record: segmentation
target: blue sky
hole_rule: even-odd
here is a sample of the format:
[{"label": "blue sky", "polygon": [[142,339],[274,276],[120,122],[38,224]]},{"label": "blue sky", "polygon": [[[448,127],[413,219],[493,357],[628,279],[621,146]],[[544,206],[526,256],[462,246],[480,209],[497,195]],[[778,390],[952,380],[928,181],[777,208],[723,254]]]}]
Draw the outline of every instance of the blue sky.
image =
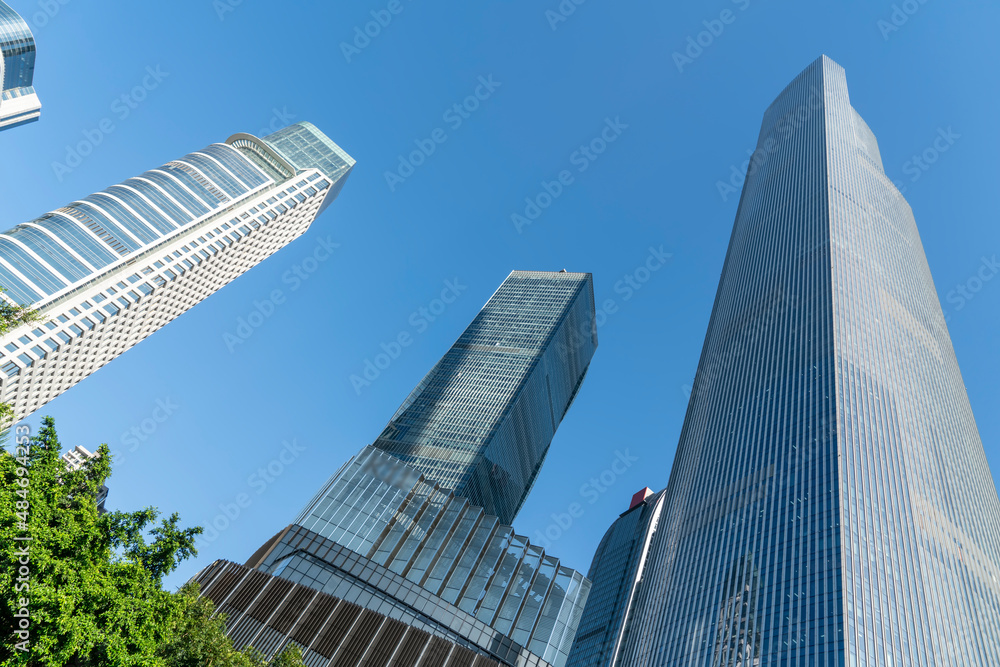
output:
[{"label": "blue sky", "polygon": [[[178,511],[185,525],[229,524],[166,581],[173,588],[218,557],[241,562],[292,519],[340,463],[374,439],[394,411],[512,269],[592,271],[598,303],[613,299],[587,379],[553,443],[545,467],[514,527],[530,537],[549,529],[552,553],[585,572],[598,540],[637,489],[665,487],[739,198],[719,191],[754,146],[763,110],[793,77],[823,52],[846,67],[852,102],[878,137],[887,174],[904,185],[919,227],[994,476],[1000,473],[1000,419],[997,415],[999,278],[959,299],[958,293],[1000,249],[996,192],[999,98],[993,66],[999,59],[997,6],[982,1],[800,3],[720,0],[681,8],[672,3],[562,2],[526,3],[496,2],[444,7],[419,0],[332,3],[190,2],[113,4],[102,0],[16,0],[10,4],[31,20],[39,47],[35,83],[44,108],[40,122],[0,134],[0,191],[5,227],[16,224],[240,131],[262,133],[302,119],[313,122],[359,161],[339,199],[295,242],[30,417],[53,415],[65,446],[108,444],[123,455],[110,482],[109,508]],[[349,378],[404,331],[414,340],[371,385],[356,391]],[[244,343],[227,346],[225,337],[277,288],[285,298]],[[511,223],[565,169],[573,178],[529,226]],[[461,285],[460,297],[424,328],[410,319],[446,289],[446,280]],[[616,289],[653,251],[673,255],[639,290]],[[942,131],[955,140],[924,170],[912,158],[931,148]],[[410,173],[399,160],[435,136],[434,152]],[[294,271],[324,243],[334,251],[303,280]],[[614,138],[593,160],[578,150],[612,125]],[[375,37],[346,50],[374,13],[386,23]],[[554,519],[576,501],[585,511],[563,530]],[[68,148],[88,141],[97,145],[71,169]],[[450,110],[478,89],[482,99],[463,117]],[[703,30],[701,51],[678,59]],[[619,453],[630,462],[622,474],[610,472]],[[240,514],[229,521],[220,507],[235,504]]]}]

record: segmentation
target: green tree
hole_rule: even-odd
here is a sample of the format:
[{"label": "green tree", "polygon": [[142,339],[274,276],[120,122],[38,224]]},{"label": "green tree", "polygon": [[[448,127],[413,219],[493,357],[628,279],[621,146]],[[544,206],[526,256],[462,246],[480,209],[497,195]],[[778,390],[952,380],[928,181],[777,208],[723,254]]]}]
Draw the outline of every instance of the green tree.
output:
[{"label": "green tree", "polygon": [[[96,496],[111,473],[111,457],[107,445],[100,445],[97,457],[70,471],[60,457],[61,448],[52,418],[46,417],[37,433],[31,438],[17,430],[12,454],[0,453],[0,629],[3,633],[0,660],[2,667],[40,666],[53,667],[127,667],[131,666],[184,667],[254,667],[268,664],[253,649],[236,653],[225,633],[224,618],[213,616],[212,602],[198,597],[197,587],[188,584],[175,594],[164,591],[160,581],[184,559],[197,554],[193,543],[202,528],[179,528],[177,513],[157,524],[158,512],[154,507],[135,512],[97,513]],[[283,667],[302,665],[301,657],[291,650],[269,663]]]},{"label": "green tree", "polygon": [[[0,336],[19,326],[37,321],[39,316],[37,312],[24,305],[11,305],[6,299],[0,299]],[[6,292],[6,289],[0,286],[0,293]]]},{"label": "green tree", "polygon": [[160,648],[160,653],[171,667],[303,667],[301,652],[297,646],[292,646],[270,662],[259,652],[251,648],[238,652],[233,649],[231,641],[225,635],[225,618],[221,614],[213,617],[214,605],[210,600],[198,597],[198,584],[188,583],[176,594],[181,612],[175,615],[169,634],[171,638]]}]

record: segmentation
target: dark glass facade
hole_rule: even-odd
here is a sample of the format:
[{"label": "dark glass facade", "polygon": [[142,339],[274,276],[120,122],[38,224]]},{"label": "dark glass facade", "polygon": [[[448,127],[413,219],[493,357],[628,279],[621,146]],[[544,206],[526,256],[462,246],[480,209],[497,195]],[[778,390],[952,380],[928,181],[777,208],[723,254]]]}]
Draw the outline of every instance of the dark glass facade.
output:
[{"label": "dark glass facade", "polygon": [[[483,650],[445,639],[421,628],[422,600],[414,597],[411,617],[402,618],[377,612],[366,606],[225,561],[217,561],[195,576],[203,595],[215,603],[217,612],[226,615],[227,632],[237,650],[251,645],[269,656],[277,655],[293,644],[299,646],[307,667],[492,667],[520,665],[527,667],[545,667],[545,663],[498,662]],[[356,563],[346,563],[347,569],[364,569]]]},{"label": "dark glass facade", "polygon": [[823,56],[799,75],[766,111],[752,168],[746,180],[664,502],[623,632],[628,637],[612,664],[632,667],[671,665],[837,666],[991,665],[1000,657],[1000,506],[911,210],[884,172],[875,137],[850,103],[844,69]]},{"label": "dark glass facade", "polygon": [[[290,526],[252,557],[247,565],[352,601],[363,595],[364,604],[410,623],[412,595],[428,599],[420,627],[444,638],[484,648],[509,644],[510,650],[490,654],[505,663],[565,665],[590,588],[589,581],[479,507],[428,479],[425,475],[375,447],[366,447],[337,472]],[[363,577],[344,572],[345,559],[362,563]]]},{"label": "dark glass facade", "polygon": [[592,277],[588,274],[513,271],[449,351],[411,393],[373,445],[423,471],[430,478],[510,524],[530,491],[556,430],[578,391],[597,345]]},{"label": "dark glass facade", "polygon": [[628,638],[624,633],[632,626],[627,619],[638,584],[642,579],[646,555],[663,507],[664,493],[659,493],[634,500],[632,506],[613,523],[599,544],[587,576],[593,583],[566,667],[597,667],[614,664],[619,651]]},{"label": "dark glass facade", "polygon": [[[246,564],[259,572],[340,598],[509,666],[564,667],[590,590],[590,581],[513,530],[509,524],[530,489],[553,436],[579,388],[597,344],[591,274],[514,272],[507,278],[457,342],[411,394],[375,444],[365,447],[334,474],[289,526],[260,548]],[[307,132],[292,132],[269,144],[284,163],[292,165],[316,145]]]},{"label": "dark glass facade", "polygon": [[0,130],[24,124],[38,119],[40,112],[40,104],[32,84],[34,71],[36,50],[33,36],[27,23],[12,9],[4,2],[0,0]]}]

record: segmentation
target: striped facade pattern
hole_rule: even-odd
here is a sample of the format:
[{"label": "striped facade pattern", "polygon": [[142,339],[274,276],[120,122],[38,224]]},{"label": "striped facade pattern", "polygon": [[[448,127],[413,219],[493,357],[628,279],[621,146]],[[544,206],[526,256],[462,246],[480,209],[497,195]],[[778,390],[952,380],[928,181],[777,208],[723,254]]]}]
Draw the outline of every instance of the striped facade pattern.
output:
[{"label": "striped facade pattern", "polygon": [[271,659],[293,643],[301,649],[306,667],[500,667],[499,663],[474,651],[345,600],[226,561],[216,561],[195,578],[203,595],[215,603],[216,612],[226,616],[227,632],[238,650],[252,645]]},{"label": "striped facade pattern", "polygon": [[274,537],[244,565],[357,604],[487,656],[505,665],[546,666],[550,665],[508,637],[475,617],[434,595],[419,585],[344,547],[300,526],[291,525]]},{"label": "striped facade pattern", "polygon": [[638,592],[626,631],[630,637],[613,664],[642,666],[691,665],[844,665],[844,649],[834,364],[824,149],[822,61],[818,61],[796,79],[766,112],[758,143],[757,166],[746,180],[665,498],[665,506],[648,555],[647,575]]},{"label": "striped facade pattern", "polygon": [[911,208],[885,175],[874,135],[850,105],[844,70],[828,62],[825,117],[829,174],[830,222],[833,297],[843,529],[844,630],[848,664],[941,665],[967,667],[1000,663],[1000,504]]},{"label": "striped facade pattern", "polygon": [[[478,621],[476,642],[497,641],[490,636],[501,634],[556,667],[565,665],[591,585],[583,575],[565,566],[478,506],[431,481],[423,473],[369,445],[335,474],[297,518],[295,523],[366,558],[374,567],[381,567],[420,587],[448,607],[453,606]],[[318,589],[331,584],[331,571],[320,572],[302,551],[286,540],[281,547],[273,549],[260,565],[261,570],[303,580],[307,576]]]},{"label": "striped facade pattern", "polygon": [[621,515],[612,525],[599,543],[587,576],[593,582],[566,667],[602,667],[616,662],[616,657],[629,638],[626,631],[635,626],[628,617],[633,610],[632,603],[644,574],[644,568],[649,547],[663,509],[665,496],[662,492],[650,495]]},{"label": "striped facade pattern", "polygon": [[580,388],[597,345],[592,275],[583,273],[513,271],[502,284],[456,342],[406,399],[373,445],[423,471],[430,478],[500,518],[505,523],[511,523],[530,492],[555,433]]},{"label": "striped facade pattern", "polygon": [[30,305],[42,314],[41,324],[24,325],[0,337],[0,400],[12,403],[18,416],[26,416],[301,235],[349,173],[353,161],[344,154],[343,168],[332,176],[316,169],[297,170],[263,141],[254,139],[253,150],[218,144],[0,234],[0,283],[10,291],[2,297]]},{"label": "striped facade pattern", "polygon": [[40,115],[41,104],[33,87],[33,78],[36,50],[34,39],[29,26],[8,4],[0,0],[0,131],[37,120]]},{"label": "striped facade pattern", "polygon": [[1000,653],[1000,507],[912,213],[884,172],[874,135],[850,104],[843,68],[823,56],[796,78],[766,111],[752,168],[746,180],[659,523],[627,627],[628,638],[615,664],[636,667],[670,665],[836,666],[993,664]]}]

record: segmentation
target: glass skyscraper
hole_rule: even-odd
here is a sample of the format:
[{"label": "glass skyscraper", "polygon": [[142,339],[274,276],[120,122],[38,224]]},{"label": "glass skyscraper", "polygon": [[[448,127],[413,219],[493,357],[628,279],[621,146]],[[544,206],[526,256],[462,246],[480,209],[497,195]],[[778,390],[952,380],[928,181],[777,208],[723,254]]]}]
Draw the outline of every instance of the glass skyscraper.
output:
[{"label": "glass skyscraper", "polygon": [[566,667],[575,667],[614,664],[619,650],[628,639],[624,632],[634,626],[628,617],[637,588],[643,578],[646,556],[664,504],[664,492],[655,494],[647,488],[635,494],[628,510],[620,515],[599,543],[587,576],[593,583],[586,607]]},{"label": "glass skyscraper", "polygon": [[[423,611],[416,609],[428,601],[411,591],[413,608],[391,616],[352,601],[227,561],[217,561],[195,577],[203,595],[214,603],[217,612],[226,616],[232,642],[239,647],[252,646],[269,657],[278,654],[291,642],[304,646],[304,664],[310,667],[501,667],[545,667],[541,662],[503,662],[487,657],[460,636],[443,637],[426,624]],[[365,563],[356,555],[340,558],[344,575],[359,577],[364,574]],[[517,652],[510,646],[496,645],[495,649],[517,660]]]},{"label": "glass skyscraper", "polygon": [[[455,643],[504,665],[564,666],[591,586],[588,580],[476,505],[433,482],[416,469],[370,445],[337,471],[294,521],[259,549],[244,566],[344,599]],[[312,643],[290,637],[281,640],[259,622],[231,620],[228,633],[239,645],[278,651],[292,639],[319,664],[338,660],[335,654],[317,650]],[[343,628],[337,641],[345,639],[348,628]]]},{"label": "glass skyscraper", "polygon": [[765,112],[757,148],[744,187],[675,460],[638,585],[626,613],[613,617],[600,604],[586,609],[581,626],[594,627],[593,613],[623,624],[624,642],[611,660],[576,663],[580,665],[902,666],[917,665],[979,666],[997,664],[1000,654],[1000,505],[910,207],[885,175],[875,137],[850,102],[843,68],[823,56],[794,79]]},{"label": "glass skyscraper", "polygon": [[[361,450],[329,479],[291,524],[268,541],[242,566],[218,560],[194,578],[227,616],[227,632],[238,647],[252,645],[272,656],[296,642],[311,667],[346,664],[445,666],[455,664],[564,667],[590,590],[589,580],[511,529],[509,522],[462,490],[473,490],[512,517],[530,487],[555,432],[579,388],[597,343],[591,274],[514,272],[507,278],[459,340],[420,384],[389,425],[399,437],[394,444],[422,445],[408,460],[386,451],[384,437]],[[400,661],[399,654],[410,655],[402,629],[416,630],[425,654]],[[288,607],[282,601],[291,586],[323,594]],[[465,482],[486,465],[492,485],[478,487]],[[343,609],[352,621],[324,620],[322,633],[316,628],[334,609]],[[433,641],[450,643],[428,657]],[[375,662],[350,662],[362,656],[380,656]]]},{"label": "glass skyscraper", "polygon": [[238,133],[223,143],[217,143],[0,233],[0,285],[8,289],[0,298],[30,306],[42,315],[40,323],[19,327],[0,337],[0,402],[12,403],[17,417],[26,416],[304,233],[315,218],[338,194],[355,161],[310,123],[298,123],[261,139]]},{"label": "glass skyscraper", "polygon": [[597,345],[593,284],[590,274],[513,271],[458,340],[408,397],[373,445],[414,466],[434,480],[510,524],[521,507],[536,478],[554,434],[579,389]]},{"label": "glass skyscraper", "polygon": [[4,2],[0,0],[0,131],[37,120],[40,115],[41,106],[32,84],[35,62],[35,42],[29,26],[19,15]]}]

